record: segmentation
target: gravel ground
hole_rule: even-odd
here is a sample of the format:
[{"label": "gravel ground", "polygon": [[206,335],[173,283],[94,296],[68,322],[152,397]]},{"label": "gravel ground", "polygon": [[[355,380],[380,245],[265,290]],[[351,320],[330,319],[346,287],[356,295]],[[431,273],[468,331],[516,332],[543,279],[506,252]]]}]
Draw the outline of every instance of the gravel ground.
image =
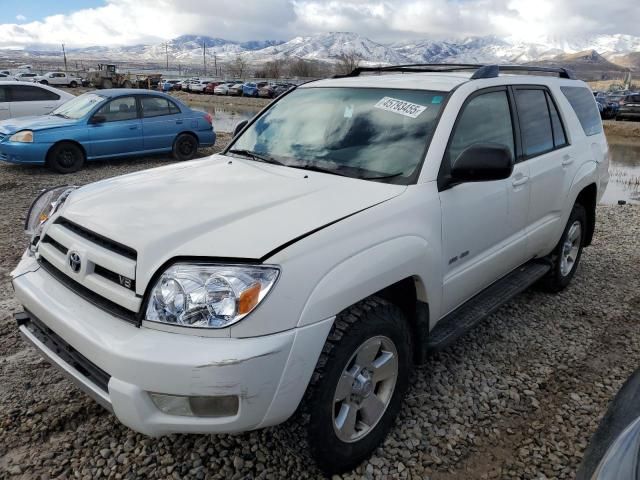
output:
[{"label": "gravel ground", "polygon": [[[594,245],[586,251],[571,287],[556,296],[532,290],[525,292],[447,350],[432,357],[414,373],[409,398],[392,433],[373,457],[346,478],[427,478],[436,479],[537,478],[572,478],[589,438],[615,392],[640,363],[640,277],[637,270],[640,263],[640,208],[631,206],[600,207]],[[39,189],[64,182],[80,184],[170,162],[162,157],[130,161],[97,163],[78,173],[62,178],[43,169],[0,165],[0,478],[182,478],[243,479],[316,478],[320,476],[306,455],[297,424],[238,435],[205,436],[174,435],[157,439],[146,438],[124,427],[73,386],[20,340],[10,314],[20,309],[12,294],[8,275],[25,247],[21,224],[30,201]]]},{"label": "gravel ground", "polygon": [[607,136],[611,135],[619,137],[632,137],[640,140],[640,122],[634,121],[627,121],[605,120],[603,123],[605,132]]}]

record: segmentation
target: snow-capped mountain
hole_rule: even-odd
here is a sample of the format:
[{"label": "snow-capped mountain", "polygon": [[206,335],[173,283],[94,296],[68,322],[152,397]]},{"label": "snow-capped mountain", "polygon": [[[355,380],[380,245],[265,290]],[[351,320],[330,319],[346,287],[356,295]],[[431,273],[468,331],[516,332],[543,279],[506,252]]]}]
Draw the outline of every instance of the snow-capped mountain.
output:
[{"label": "snow-capped mountain", "polygon": [[[511,37],[488,36],[449,40],[415,40],[385,44],[376,42],[355,33],[343,32],[331,32],[314,35],[296,37],[286,42],[273,40],[257,40],[241,42],[206,36],[184,35],[169,41],[155,44],[114,47],[97,46],[68,50],[68,56],[86,60],[108,59],[117,62],[151,62],[163,64],[168,59],[169,63],[201,64],[204,44],[207,56],[211,58],[215,55],[220,62],[230,61],[240,54],[248,63],[261,63],[274,59],[299,58],[316,61],[335,62],[344,54],[354,54],[365,64],[432,63],[515,63],[542,62],[559,59],[564,55],[595,51],[611,62],[616,63],[616,59],[632,68],[636,67],[638,59],[628,60],[640,50],[640,37],[628,35],[599,35],[591,37],[567,39],[543,37],[527,42]],[[52,57],[61,56],[54,48],[28,47],[19,52],[21,57]]]}]

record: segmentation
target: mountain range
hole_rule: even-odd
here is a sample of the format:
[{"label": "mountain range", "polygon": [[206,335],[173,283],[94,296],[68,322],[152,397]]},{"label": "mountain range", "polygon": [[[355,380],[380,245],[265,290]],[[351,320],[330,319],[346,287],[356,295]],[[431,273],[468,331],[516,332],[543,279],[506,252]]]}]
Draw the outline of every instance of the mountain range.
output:
[{"label": "mountain range", "polygon": [[[389,43],[379,43],[355,33],[345,32],[331,32],[314,35],[296,37],[288,41],[270,40],[259,40],[240,42],[206,36],[184,35],[162,43],[115,47],[94,46],[67,50],[67,57],[88,60],[112,60],[118,62],[152,62],[164,64],[167,58],[170,64],[197,64],[202,61],[204,44],[209,63],[215,55],[217,61],[230,61],[241,55],[248,63],[260,63],[275,59],[299,58],[327,62],[336,62],[341,55],[353,53],[365,64],[430,63],[533,63],[561,61],[576,61],[601,65],[605,69],[640,69],[640,36],[622,35],[599,35],[575,39],[541,38],[536,41],[526,42],[508,37],[487,36],[450,40],[414,40]],[[19,56],[25,60],[36,57],[59,57],[62,52],[27,46],[19,51],[12,50],[12,56]]]}]

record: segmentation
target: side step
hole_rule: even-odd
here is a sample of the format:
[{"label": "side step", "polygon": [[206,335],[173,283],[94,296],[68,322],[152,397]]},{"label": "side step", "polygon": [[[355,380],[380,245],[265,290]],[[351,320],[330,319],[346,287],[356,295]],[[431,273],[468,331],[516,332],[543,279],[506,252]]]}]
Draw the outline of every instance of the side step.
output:
[{"label": "side step", "polygon": [[534,260],[518,268],[494,283],[439,321],[430,333],[427,346],[429,350],[441,350],[450,345],[461,336],[518,294],[526,289],[546,274],[552,266],[542,260]]}]

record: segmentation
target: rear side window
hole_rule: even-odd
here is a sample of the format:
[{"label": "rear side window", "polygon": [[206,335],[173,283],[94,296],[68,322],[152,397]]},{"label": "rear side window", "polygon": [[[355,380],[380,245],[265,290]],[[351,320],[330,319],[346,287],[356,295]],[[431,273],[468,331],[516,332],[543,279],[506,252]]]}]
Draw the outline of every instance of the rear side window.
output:
[{"label": "rear side window", "polygon": [[493,143],[507,146],[514,155],[514,139],[510,108],[506,91],[495,91],[481,94],[471,99],[466,105],[458,120],[447,151],[449,164],[454,162],[463,151],[474,144],[485,143]]},{"label": "rear side window", "polygon": [[33,86],[10,86],[10,96],[12,102],[39,101],[44,101],[59,100],[60,96],[46,89]]},{"label": "rear side window", "polygon": [[523,146],[523,152],[526,157],[536,156],[554,149],[554,145],[550,114],[548,109],[545,90],[539,89],[517,89],[515,95]]},{"label": "rear side window", "polygon": [[586,87],[568,87],[562,86],[561,90],[571,105],[578,118],[581,125],[586,135],[591,136],[602,132],[602,124],[598,108],[591,92]]},{"label": "rear side window", "polygon": [[143,113],[143,117],[147,118],[152,117],[168,115],[179,113],[178,107],[172,102],[164,98],[156,97],[143,97],[141,99]]},{"label": "rear side window", "polygon": [[2,86],[0,86],[0,102],[6,102],[8,101],[7,96],[7,88]]},{"label": "rear side window", "polygon": [[552,128],[554,143],[555,148],[560,148],[566,146],[567,144],[566,136],[563,125],[556,106],[555,103],[549,93],[550,92],[546,92],[547,101],[550,114],[551,118]]}]

